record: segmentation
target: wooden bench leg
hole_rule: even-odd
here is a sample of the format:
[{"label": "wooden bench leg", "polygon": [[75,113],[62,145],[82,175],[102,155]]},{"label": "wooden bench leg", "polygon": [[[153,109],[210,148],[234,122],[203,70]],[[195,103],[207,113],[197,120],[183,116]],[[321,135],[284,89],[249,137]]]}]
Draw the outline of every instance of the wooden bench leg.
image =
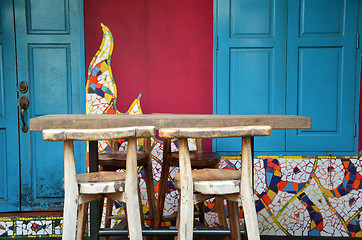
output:
[{"label": "wooden bench leg", "polygon": [[149,207],[149,214],[151,222],[151,226],[154,226],[156,209],[156,204],[155,193],[153,176],[152,167],[152,163],[150,160],[147,166],[144,166],[145,175],[145,179],[146,185],[147,195]]},{"label": "wooden bench leg", "polygon": [[104,206],[104,201],[105,197],[103,195],[98,201],[98,219],[99,229],[101,226],[102,221]]},{"label": "wooden bench leg", "polygon": [[180,192],[180,196],[181,202],[179,207],[180,217],[180,222],[178,234],[178,240],[189,240],[193,238],[194,207],[193,206],[193,184],[190,159],[187,138],[179,138],[179,156],[180,178],[180,186],[181,184]]},{"label": "wooden bench leg", "polygon": [[140,214],[139,204],[138,185],[137,162],[137,138],[129,138],[127,152],[126,169],[125,192],[126,196],[127,208],[127,216],[128,224],[129,236],[131,240],[136,240],[134,239],[141,240],[142,238],[142,232]]},{"label": "wooden bench leg", "polygon": [[[167,154],[171,151],[171,144],[169,139],[164,139],[163,146],[163,160],[162,167],[161,176],[159,184],[159,189],[157,203],[157,209],[156,214],[152,228],[155,229],[159,229],[161,225],[164,207],[165,196],[166,194],[168,177],[169,173],[169,163],[166,158]],[[158,239],[158,237],[154,237],[153,240]]]},{"label": "wooden bench leg", "polygon": [[64,141],[64,184],[65,196],[64,200],[63,221],[63,229],[62,240],[76,239],[76,228],[78,201],[79,195],[78,190],[78,186],[76,178],[75,160],[74,157],[73,141]]},{"label": "wooden bench leg", "polygon": [[85,231],[87,223],[88,217],[88,207],[89,203],[84,203],[79,206],[78,214],[77,227],[77,240],[82,240],[84,239]]},{"label": "wooden bench leg", "polygon": [[[112,216],[113,204],[113,199],[109,197],[107,197],[106,208],[104,224],[105,229],[106,228],[110,228],[111,224],[111,219],[110,217]],[[108,240],[109,238],[110,237],[106,236],[105,235],[104,240]],[[103,197],[103,201],[104,203],[104,199]]]},{"label": "wooden bench leg", "polygon": [[230,234],[231,240],[241,240],[240,230],[239,213],[238,203],[236,202],[231,201],[227,201],[227,203],[229,214],[230,232]]},{"label": "wooden bench leg", "polygon": [[252,173],[253,163],[251,147],[251,137],[244,137],[242,141],[242,155],[241,178],[241,188],[240,192],[244,211],[245,224],[246,226],[248,239],[253,240],[260,240],[255,204],[253,196]]},{"label": "wooden bench leg", "polygon": [[[227,223],[226,216],[225,212],[224,199],[221,197],[216,196],[215,200],[216,204],[217,211],[218,215],[219,222],[219,226],[225,229],[227,229],[228,228]],[[222,238],[223,240],[227,240],[230,238],[227,236],[223,236]]]}]

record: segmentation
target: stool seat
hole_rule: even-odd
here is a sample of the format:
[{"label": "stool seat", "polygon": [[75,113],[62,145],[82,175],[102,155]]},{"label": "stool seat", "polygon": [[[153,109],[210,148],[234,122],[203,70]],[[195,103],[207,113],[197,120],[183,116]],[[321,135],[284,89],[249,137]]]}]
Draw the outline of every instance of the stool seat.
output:
[{"label": "stool seat", "polygon": [[126,174],[122,172],[117,172],[103,171],[101,172],[96,172],[80,174],[77,174],[76,177],[79,189],[79,193],[84,194],[95,194],[99,193],[104,194],[108,194],[118,192],[123,192],[125,188],[125,184]]},{"label": "stool seat", "polygon": [[[228,169],[202,169],[198,170],[192,170],[193,188],[194,193],[208,194],[217,194],[219,195],[224,194],[229,194],[238,193],[240,190],[240,184],[241,176],[240,171]],[[181,189],[180,178],[180,173],[175,174],[175,185],[177,189]]]},{"label": "stool seat", "polygon": [[[192,168],[211,168],[218,164],[221,158],[220,154],[215,152],[201,151],[190,151],[190,156],[191,164]],[[179,153],[177,152],[172,152],[167,156],[171,166],[179,167]]]},{"label": "stool seat", "polygon": [[[127,154],[126,151],[119,151],[115,150],[117,151],[104,152],[99,154],[99,165],[103,167],[103,170],[110,171],[114,171],[120,169],[124,169],[126,166],[126,158]],[[143,166],[147,164],[150,160],[149,155],[147,152],[143,152],[137,151],[137,166]]]},{"label": "stool seat", "polygon": [[[241,176],[240,171],[236,170],[228,169],[210,169],[204,168],[206,169],[202,169],[194,170],[192,172],[192,178],[194,182],[207,181],[211,181],[230,180],[240,180]],[[176,173],[174,179],[175,177],[176,185],[180,180],[180,173]]]},{"label": "stool seat", "polygon": [[126,177],[126,174],[122,172],[104,171],[100,172],[95,172],[79,174],[76,175],[77,182],[80,183],[88,182],[95,183],[119,181],[124,181]]}]

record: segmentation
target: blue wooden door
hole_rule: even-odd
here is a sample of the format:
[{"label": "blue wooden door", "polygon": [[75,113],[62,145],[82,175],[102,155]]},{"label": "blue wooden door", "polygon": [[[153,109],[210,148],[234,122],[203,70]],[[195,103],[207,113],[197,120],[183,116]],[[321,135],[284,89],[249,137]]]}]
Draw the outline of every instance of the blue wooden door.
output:
[{"label": "blue wooden door", "polygon": [[356,118],[356,87],[359,76],[360,61],[358,61],[360,49],[357,41],[359,0],[305,0],[299,1],[294,0],[288,2],[288,45],[287,56],[294,61],[288,61],[287,94],[287,114],[294,114],[312,117],[312,128],[307,130],[287,130],[287,151],[297,151],[301,149],[311,152],[319,152],[324,151],[338,153],[357,154],[357,140],[355,132],[357,123]]},{"label": "blue wooden door", "polygon": [[[215,33],[214,114],[288,114],[312,117],[312,128],[308,130],[274,130],[271,137],[256,139],[255,149],[258,153],[275,154],[317,154],[329,152],[336,154],[357,154],[355,129],[356,125],[356,105],[360,62],[358,58],[360,51],[357,43],[359,0],[231,0],[227,1],[215,1]],[[218,140],[216,146],[216,150],[233,154],[240,149],[240,141]]]},{"label": "blue wooden door", "polygon": [[12,0],[2,0],[0,3],[0,212],[15,211],[19,211],[20,207],[19,165],[18,136],[18,119],[17,96],[16,72],[15,40],[13,18],[13,7]]},{"label": "blue wooden door", "polygon": [[[13,57],[6,60],[6,66],[13,66],[12,71],[4,72],[6,92],[6,96],[0,94],[6,102],[6,107],[13,108],[5,113],[12,118],[3,123],[9,133],[0,134],[0,147],[4,148],[4,137],[11,139],[5,143],[10,147],[8,151],[1,151],[8,163],[10,156],[14,162],[3,168],[9,178],[4,188],[11,192],[12,203],[1,205],[0,211],[58,211],[62,209],[64,192],[62,187],[63,169],[63,146],[61,142],[51,143],[42,140],[41,132],[28,132],[25,126],[29,124],[29,119],[47,114],[76,113],[84,113],[84,87],[85,79],[84,72],[83,9],[81,0],[1,0],[1,10],[7,14],[5,23],[2,18],[2,27],[7,26],[2,33],[10,41],[2,42],[8,44],[9,48],[2,48],[5,56]],[[77,143],[76,147],[79,172],[85,172],[85,147]],[[30,107],[23,109],[24,114],[21,118],[22,99],[28,99]],[[23,87],[24,83],[28,84],[28,89],[24,91]],[[2,8],[6,1],[6,9]],[[19,101],[21,106],[16,106]],[[9,26],[5,25],[9,22]]]},{"label": "blue wooden door", "polygon": [[[216,65],[216,80],[214,84],[214,113],[219,114],[285,114],[285,96],[286,42],[287,6],[285,0],[232,0],[228,1],[218,0],[216,4],[215,24],[217,43],[217,48],[215,53]],[[254,139],[257,151],[285,151],[285,130],[274,130],[272,136]],[[216,151],[233,154],[241,149],[240,139],[221,139],[216,141]]]}]

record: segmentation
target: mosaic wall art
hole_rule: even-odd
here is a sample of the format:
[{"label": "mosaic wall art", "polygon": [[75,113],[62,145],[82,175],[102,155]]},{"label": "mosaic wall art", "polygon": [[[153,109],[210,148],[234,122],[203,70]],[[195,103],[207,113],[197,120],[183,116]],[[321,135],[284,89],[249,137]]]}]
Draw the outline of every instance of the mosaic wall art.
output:
[{"label": "mosaic wall art", "polygon": [[21,238],[28,237],[61,237],[62,231],[62,226],[63,222],[62,217],[29,217],[27,218],[0,218],[0,237],[5,238],[13,238],[17,237]]}]

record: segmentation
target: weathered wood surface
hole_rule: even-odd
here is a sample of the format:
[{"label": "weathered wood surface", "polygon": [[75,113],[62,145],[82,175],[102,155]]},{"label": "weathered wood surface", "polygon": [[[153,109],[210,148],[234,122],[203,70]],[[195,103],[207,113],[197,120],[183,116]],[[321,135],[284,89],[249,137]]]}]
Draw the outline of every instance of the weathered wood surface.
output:
[{"label": "weathered wood surface", "polygon": [[155,135],[155,128],[152,126],[139,126],[135,127],[121,127],[117,128],[87,129],[79,129],[69,128],[61,129],[43,129],[43,139],[47,141],[64,141],[68,140],[85,141],[108,140],[135,137],[150,137]]},{"label": "weathered wood surface", "polygon": [[30,119],[30,131],[41,131],[45,129],[60,129],[64,128],[73,129],[86,129],[109,128],[113,128],[133,126],[155,126],[157,130],[158,128],[191,127],[217,127],[238,126],[261,125],[266,125],[270,126],[274,129],[307,129],[311,127],[311,118],[307,117],[287,115],[227,115],[189,114],[154,114],[132,115],[116,115],[100,114],[101,115],[92,114],[88,115],[84,114],[59,114],[54,115],[46,115]]},{"label": "weathered wood surface", "polygon": [[63,231],[62,238],[63,240],[74,239],[76,238],[76,228],[78,201],[79,196],[77,180],[76,179],[76,171],[74,157],[73,141],[65,141],[64,144],[64,187],[65,195],[64,199],[63,222]]},{"label": "weathered wood surface", "polygon": [[244,137],[242,140],[242,153],[241,160],[242,158],[241,169],[241,185],[240,194],[244,212],[244,216],[248,239],[253,240],[260,240],[259,230],[255,205],[254,198],[254,194],[252,182],[253,180],[252,174],[253,165],[252,152],[252,148],[251,144],[252,142],[251,137]]},{"label": "weathered wood surface", "polygon": [[129,235],[130,239],[135,239],[142,240],[142,231],[140,213],[139,203],[138,196],[139,198],[138,189],[138,184],[137,161],[137,138],[129,138],[128,141],[127,153],[126,170],[125,190],[127,209],[127,218]]},{"label": "weathered wood surface", "polygon": [[194,218],[193,213],[194,215],[193,209],[194,211],[193,202],[193,186],[191,170],[191,164],[189,156],[189,151],[188,146],[187,139],[183,138],[179,140],[179,157],[180,165],[179,163],[180,173],[180,199],[179,212],[180,222],[178,230],[178,240],[188,240],[193,238],[193,226]]},{"label": "weathered wood surface", "polygon": [[[204,169],[192,170],[192,177],[194,182],[203,181],[209,181],[228,180],[240,180],[241,175],[240,171],[236,170],[226,169]],[[174,178],[176,182],[180,181],[180,173],[177,173]]]},{"label": "weathered wood surface", "polygon": [[262,126],[245,126],[223,127],[218,127],[196,128],[161,128],[159,131],[159,136],[163,138],[223,138],[234,137],[257,136],[267,136],[271,135],[272,131],[270,126],[266,126],[260,125]]}]

